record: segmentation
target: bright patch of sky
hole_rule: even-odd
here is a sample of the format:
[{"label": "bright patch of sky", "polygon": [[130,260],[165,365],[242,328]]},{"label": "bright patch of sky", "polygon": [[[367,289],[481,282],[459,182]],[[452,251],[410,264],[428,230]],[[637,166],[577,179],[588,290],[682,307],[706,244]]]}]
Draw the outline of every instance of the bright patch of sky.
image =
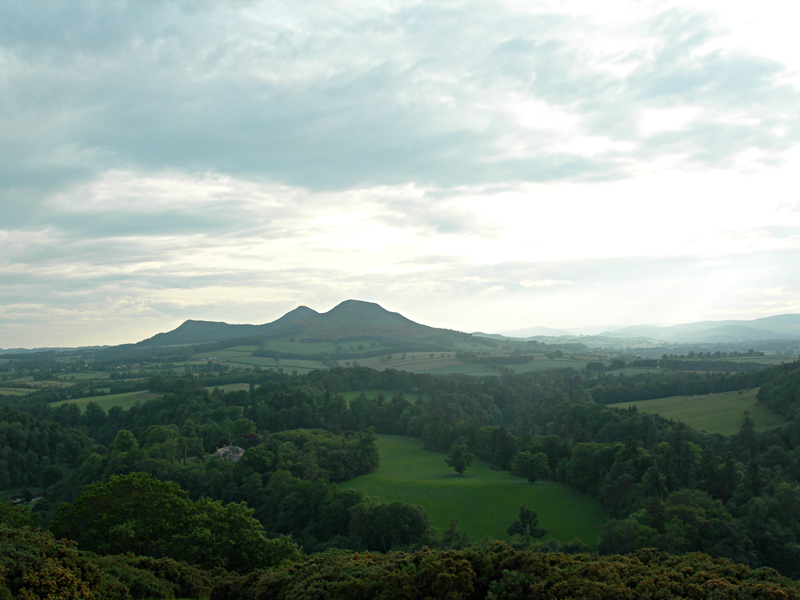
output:
[{"label": "bright patch of sky", "polygon": [[757,317],[800,311],[800,40],[795,33],[800,5],[774,0],[752,4],[715,1],[419,2],[44,2],[0,3],[0,347],[75,346],[139,341],[191,319],[265,323],[302,304],[324,312],[347,297],[373,301],[427,325],[492,332],[542,326],[557,328]]}]

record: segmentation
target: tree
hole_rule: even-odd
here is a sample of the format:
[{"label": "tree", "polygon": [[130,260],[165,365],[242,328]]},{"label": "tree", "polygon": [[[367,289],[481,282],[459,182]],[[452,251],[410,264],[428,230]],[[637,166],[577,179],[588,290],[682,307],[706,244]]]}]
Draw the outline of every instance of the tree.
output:
[{"label": "tree", "polygon": [[451,453],[445,460],[446,463],[456,471],[459,475],[463,475],[467,467],[470,466],[475,455],[469,452],[468,451],[466,444],[457,444],[452,445]]},{"label": "tree", "polygon": [[269,541],[264,535],[263,526],[253,517],[254,511],[243,503],[231,503],[227,505],[206,498],[193,503],[176,483],[159,481],[142,472],[123,476],[113,476],[107,484],[99,483],[87,486],[74,502],[60,504],[51,523],[51,531],[58,537],[66,537],[77,541],[80,547],[101,554],[120,554],[128,552],[153,557],[168,557],[200,565],[206,568],[221,567],[235,571],[246,571],[275,565],[302,556],[299,550],[287,537]]},{"label": "tree", "polygon": [[745,411],[740,427],[739,434],[742,445],[749,450],[753,450],[755,445],[755,425],[750,415],[749,411]]},{"label": "tree", "polygon": [[450,522],[448,531],[444,532],[441,539],[441,542],[444,547],[454,549],[463,548],[469,545],[469,539],[467,533],[457,531],[458,520],[453,518]]},{"label": "tree", "polygon": [[666,484],[666,479],[658,470],[654,465],[648,469],[643,476],[640,486],[642,493],[645,497],[661,497],[666,496],[668,492]]},{"label": "tree", "polygon": [[120,429],[117,434],[112,444],[112,452],[116,454],[124,452],[129,452],[138,448],[138,443],[134,435],[129,431],[125,429]]},{"label": "tree", "polygon": [[429,521],[428,516],[422,507],[396,502],[395,503],[371,505],[367,503],[362,503],[351,509],[350,533],[361,540],[368,550],[388,552],[393,546],[415,544],[429,531]]},{"label": "tree", "polygon": [[534,454],[528,451],[524,451],[517,454],[511,464],[511,470],[512,474],[526,478],[532,484],[538,480],[548,475],[549,471],[547,456],[542,452]]},{"label": "tree", "polygon": [[60,505],[53,518],[50,529],[58,538],[65,537],[77,541],[81,548],[104,554],[120,554],[126,552],[157,557],[172,556],[176,553],[175,537],[184,532],[191,512],[191,503],[186,492],[175,483],[159,481],[144,473],[134,473],[126,476],[112,476],[108,484],[98,483],[87,486],[74,502]]},{"label": "tree", "polygon": [[33,528],[41,526],[42,520],[40,515],[29,510],[25,507],[14,507],[11,503],[4,500],[0,500],[0,525],[12,528],[32,527]]},{"label": "tree", "polygon": [[538,527],[538,513],[530,509],[524,504],[520,509],[518,519],[509,527],[507,531],[509,535],[514,536],[518,535],[524,538],[530,538],[531,540],[543,537],[548,531]]}]

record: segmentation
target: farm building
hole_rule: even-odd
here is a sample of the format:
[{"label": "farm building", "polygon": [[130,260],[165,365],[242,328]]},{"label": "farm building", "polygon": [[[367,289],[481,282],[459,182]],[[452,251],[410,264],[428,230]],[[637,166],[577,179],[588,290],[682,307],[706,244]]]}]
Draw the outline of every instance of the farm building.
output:
[{"label": "farm building", "polygon": [[244,453],[245,451],[242,447],[228,445],[218,449],[211,455],[214,457],[220,458],[225,461],[234,462],[238,461]]}]

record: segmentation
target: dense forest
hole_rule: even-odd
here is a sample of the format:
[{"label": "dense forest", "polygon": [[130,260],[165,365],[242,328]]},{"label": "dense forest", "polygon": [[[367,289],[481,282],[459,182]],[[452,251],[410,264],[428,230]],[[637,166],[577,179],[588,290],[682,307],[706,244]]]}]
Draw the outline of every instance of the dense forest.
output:
[{"label": "dense forest", "polygon": [[[496,467],[530,479],[550,478],[599,499],[610,516],[595,550],[604,556],[633,553],[627,563],[554,555],[551,571],[579,586],[581,570],[632,569],[631,580],[659,576],[640,565],[655,551],[681,556],[682,564],[735,570],[735,579],[754,577],[782,586],[789,584],[766,571],[752,571],[686,553],[698,552],[753,568],[769,567],[788,577],[800,579],[800,362],[779,367],[735,374],[656,373],[624,378],[600,373],[590,377],[564,369],[480,379],[350,367],[292,377],[274,373],[252,373],[249,390],[223,391],[206,387],[230,382],[227,373],[169,374],[151,377],[146,388],[164,395],[126,410],[115,407],[107,412],[93,402],[82,412],[72,403],[49,406],[51,391],[1,399],[0,431],[0,488],[43,488],[44,496],[31,513],[56,535],[77,541],[77,550],[20,524],[20,516],[4,516],[7,540],[17,536],[36,547],[89,561],[101,573],[143,570],[147,560],[202,568],[203,589],[228,589],[232,597],[275,597],[258,590],[286,590],[302,584],[304,568],[330,572],[330,586],[350,589],[335,573],[337,561],[353,561],[354,573],[380,568],[423,587],[424,569],[446,569],[447,561],[468,562],[475,578],[464,582],[458,597],[511,597],[534,584],[522,566],[517,581],[479,574],[495,558],[487,547],[464,547],[457,532],[433,532],[423,509],[399,503],[374,504],[357,492],[339,490],[335,484],[376,469],[378,461],[374,432],[414,436],[430,449],[462,448]],[[738,434],[728,437],[695,431],[681,423],[605,405],[610,402],[672,394],[698,394],[760,386],[759,401],[788,417],[786,426],[759,433],[745,414]],[[586,544],[564,545],[520,533],[496,552],[512,552],[521,566],[536,563],[530,551],[586,552]],[[229,443],[246,450],[237,462],[208,458],[214,450]],[[342,393],[371,389],[397,390],[390,397],[359,395],[347,401]],[[162,505],[172,525],[152,522],[147,506]],[[239,553],[224,551],[231,531],[240,531]],[[208,568],[238,574],[215,584]],[[342,550],[365,552],[403,551],[411,554],[363,555],[341,554]],[[142,558],[98,558],[128,552]],[[104,519],[97,519],[97,506],[108,506]],[[269,565],[269,573],[253,575]]]}]

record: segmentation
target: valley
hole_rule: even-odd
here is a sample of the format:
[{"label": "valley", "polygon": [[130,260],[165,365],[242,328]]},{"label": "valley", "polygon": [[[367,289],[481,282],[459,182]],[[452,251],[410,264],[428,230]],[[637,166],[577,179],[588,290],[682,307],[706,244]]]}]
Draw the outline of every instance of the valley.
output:
[{"label": "valley", "polygon": [[[585,337],[524,339],[469,334],[419,325],[374,304],[348,301],[323,314],[302,307],[263,327],[192,321],[136,344],[103,348],[5,352],[0,357],[0,493],[18,505],[0,509],[0,522],[46,527],[25,545],[34,554],[59,536],[75,540],[110,581],[123,566],[109,555],[129,552],[175,559],[201,579],[215,568],[216,586],[240,586],[238,573],[263,567],[275,574],[287,564],[313,564],[330,549],[388,557],[428,551],[437,566],[447,553],[486,552],[501,547],[524,556],[594,553],[592,561],[654,548],[677,561],[694,551],[754,567],[768,566],[789,577],[800,578],[792,540],[800,529],[792,508],[800,505],[800,364],[786,349],[787,339],[755,342],[675,344],[649,339],[638,345],[598,345]],[[174,516],[153,526],[152,503],[173,506]],[[146,581],[139,559],[126,558],[125,570]],[[444,462],[459,454],[465,462],[463,475]],[[125,537],[111,531],[147,532]]]}]

